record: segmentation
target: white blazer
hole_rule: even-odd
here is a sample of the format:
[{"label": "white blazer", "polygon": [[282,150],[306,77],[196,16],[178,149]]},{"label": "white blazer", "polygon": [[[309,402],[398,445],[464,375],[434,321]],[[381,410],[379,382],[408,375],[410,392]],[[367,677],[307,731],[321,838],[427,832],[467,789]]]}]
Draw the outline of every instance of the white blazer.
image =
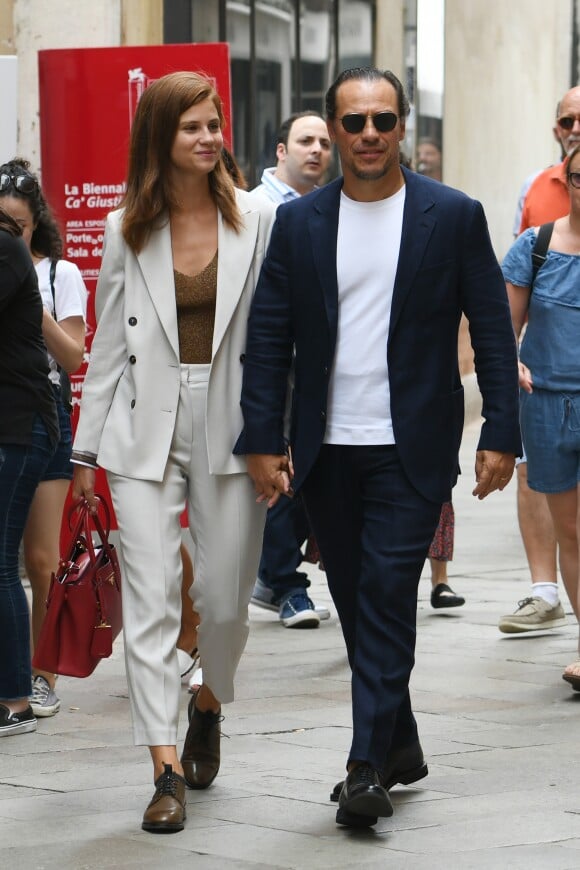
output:
[{"label": "white blazer", "polygon": [[[107,216],[103,258],[96,291],[95,307],[98,326],[93,341],[89,365],[83,388],[80,417],[74,442],[74,451],[95,456],[98,465],[119,475],[161,482],[173,438],[180,387],[180,363],[172,254],[169,222],[154,232],[138,256],[125,244],[121,232],[122,209]],[[275,215],[275,205],[250,198],[245,191],[235,191],[244,224],[239,234],[227,226],[218,211],[218,257],[216,309],[206,411],[206,427],[210,472],[214,474],[232,474],[246,471],[244,458],[231,453],[243,426],[240,401],[248,313]]]}]

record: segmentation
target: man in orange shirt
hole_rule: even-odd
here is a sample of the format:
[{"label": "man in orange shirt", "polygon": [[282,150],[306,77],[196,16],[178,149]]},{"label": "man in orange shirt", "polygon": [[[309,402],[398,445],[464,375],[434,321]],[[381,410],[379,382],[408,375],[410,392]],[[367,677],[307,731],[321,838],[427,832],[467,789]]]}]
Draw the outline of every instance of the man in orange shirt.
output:
[{"label": "man in orange shirt", "polygon": [[[532,584],[530,594],[520,602],[515,612],[500,619],[499,630],[505,633],[516,633],[557,628],[565,623],[565,615],[560,603],[557,584],[557,548],[553,523],[544,494],[529,489],[527,482],[527,463],[524,456],[517,466],[518,495],[517,499],[519,526],[530,570]],[[580,141],[580,87],[574,87],[565,94],[556,109],[556,123],[553,129],[554,137],[561,145],[563,160],[555,166],[551,166],[536,175],[528,189],[523,204],[519,232],[558,219],[569,212],[569,197],[565,173],[567,155]]]}]

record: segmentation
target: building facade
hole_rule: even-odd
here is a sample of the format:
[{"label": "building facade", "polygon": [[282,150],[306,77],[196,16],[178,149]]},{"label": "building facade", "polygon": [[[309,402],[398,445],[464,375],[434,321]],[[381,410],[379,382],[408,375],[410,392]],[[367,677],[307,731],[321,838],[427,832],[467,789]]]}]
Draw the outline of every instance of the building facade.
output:
[{"label": "building facade", "polygon": [[[0,6],[0,55],[16,55],[18,74],[18,106],[17,151],[40,171],[39,124],[50,125],[50,118],[38,118],[38,53],[39,49],[223,41],[229,42],[232,79],[234,151],[251,184],[259,178],[263,167],[274,162],[273,135],[281,120],[292,112],[308,108],[322,111],[324,92],[337,73],[348,66],[374,64],[392,69],[404,82],[412,104],[404,150],[417,165],[417,144],[429,137],[441,151],[442,180],[483,201],[496,251],[501,258],[511,241],[513,219],[520,186],[527,175],[560,159],[552,133],[557,100],[578,80],[578,0],[560,0],[547,11],[545,0],[342,0],[50,0],[4,0]],[[90,107],[70,105],[70,112],[90,111]],[[469,365],[468,345],[464,345],[464,368]]]}]

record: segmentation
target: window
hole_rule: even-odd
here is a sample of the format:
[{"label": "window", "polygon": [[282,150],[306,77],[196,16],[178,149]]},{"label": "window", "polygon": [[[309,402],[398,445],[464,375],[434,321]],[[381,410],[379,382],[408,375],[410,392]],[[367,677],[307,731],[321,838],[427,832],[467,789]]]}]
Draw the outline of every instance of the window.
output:
[{"label": "window", "polygon": [[275,135],[280,124],[291,112],[311,109],[322,112],[325,92],[339,70],[352,66],[372,64],[375,0],[164,0],[164,39],[165,43],[228,41],[230,48],[232,91],[234,152],[252,188],[259,181],[263,168],[275,162]]}]

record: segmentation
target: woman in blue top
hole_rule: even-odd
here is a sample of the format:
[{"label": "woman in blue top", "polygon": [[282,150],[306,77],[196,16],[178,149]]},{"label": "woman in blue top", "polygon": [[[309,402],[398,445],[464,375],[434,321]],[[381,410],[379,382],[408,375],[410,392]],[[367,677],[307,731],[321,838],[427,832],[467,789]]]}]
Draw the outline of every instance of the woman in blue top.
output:
[{"label": "woman in blue top", "polygon": [[[580,480],[580,145],[570,152],[566,170],[571,212],[555,222],[546,260],[532,281],[532,252],[537,236],[538,227],[527,229],[515,242],[504,259],[503,265],[515,334],[518,339],[526,321],[527,325],[520,347],[519,380],[522,395],[520,417],[523,440],[528,462],[528,483],[532,489],[545,493],[554,524],[559,547],[561,575],[576,617],[580,618],[579,589],[579,510],[578,487]],[[563,677],[580,691],[580,660],[566,668]]]}]

